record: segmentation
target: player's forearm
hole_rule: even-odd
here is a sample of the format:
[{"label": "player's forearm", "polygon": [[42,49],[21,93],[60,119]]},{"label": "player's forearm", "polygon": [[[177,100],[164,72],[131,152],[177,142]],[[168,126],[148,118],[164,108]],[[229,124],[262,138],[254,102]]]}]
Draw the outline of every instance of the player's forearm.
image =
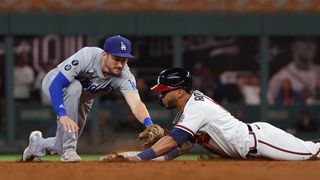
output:
[{"label": "player's forearm", "polygon": [[163,155],[156,158],[152,159],[152,161],[163,161],[172,160],[183,154],[184,153],[180,151],[179,148],[176,148],[167,153]]},{"label": "player's forearm", "polygon": [[171,160],[177,158],[177,157],[182,155],[184,153],[180,151],[179,148],[176,148],[163,155],[165,161],[166,160]]},{"label": "player's forearm", "polygon": [[130,107],[131,110],[134,115],[138,120],[139,121],[146,126],[152,125],[153,123],[151,119],[148,111],[145,105],[141,100],[139,94],[135,92],[131,92],[129,93],[125,93],[124,96],[127,102]]},{"label": "player's forearm", "polygon": [[193,143],[191,141],[187,141],[187,142],[183,144],[183,145],[172,150],[164,155],[165,160],[169,160],[177,158],[177,157],[182,155],[189,151],[193,146]]},{"label": "player's forearm", "polygon": [[135,116],[138,120],[138,121],[147,126],[147,125],[151,125],[150,124],[146,124],[146,118],[149,118],[150,116],[148,111],[144,103],[140,101],[141,102],[138,102],[136,106],[133,109],[132,107],[132,111]]},{"label": "player's forearm", "polygon": [[177,147],[178,147],[178,145],[174,139],[172,137],[168,136],[165,136],[161,139],[157,142],[157,143],[152,146],[152,147],[154,150],[157,156],[159,156],[169,152]]},{"label": "player's forearm", "polygon": [[169,136],[165,136],[156,143],[156,144],[142,152],[137,155],[137,159],[142,160],[150,160],[160,156],[169,152],[174,149],[178,146],[174,139],[173,138]]}]

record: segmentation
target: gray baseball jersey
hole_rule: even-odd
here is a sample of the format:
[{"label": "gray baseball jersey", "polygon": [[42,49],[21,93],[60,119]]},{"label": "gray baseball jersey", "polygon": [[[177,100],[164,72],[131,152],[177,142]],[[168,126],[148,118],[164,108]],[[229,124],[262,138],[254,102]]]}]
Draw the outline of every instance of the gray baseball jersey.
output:
[{"label": "gray baseball jersey", "polygon": [[67,115],[79,125],[79,133],[69,133],[64,131],[62,126],[58,120],[57,125],[56,137],[53,139],[47,138],[47,141],[43,144],[39,150],[39,154],[43,154],[44,149],[48,150],[52,153],[58,152],[59,154],[64,149],[71,147],[76,148],[77,141],[86,121],[87,116],[90,111],[94,99],[113,90],[120,90],[121,93],[134,92],[138,92],[135,79],[127,65],[123,69],[122,73],[118,76],[111,76],[105,77],[101,69],[102,49],[95,47],[85,47],[61,63],[54,69],[49,72],[44,79],[42,84],[42,88],[45,94],[50,98],[49,87],[59,71],[69,80],[70,85],[63,90],[64,106],[67,112]]},{"label": "gray baseball jersey", "polygon": [[102,54],[103,50],[99,48],[93,47],[85,47],[80,50],[72,56],[67,59],[57,66],[59,70],[71,83],[75,79],[80,81],[81,84],[84,91],[93,95],[99,95],[104,94],[113,90],[118,89],[123,93],[130,91],[137,91],[135,79],[131,73],[128,66],[126,64],[121,75],[119,76],[113,76],[105,77],[101,70],[101,64]]}]

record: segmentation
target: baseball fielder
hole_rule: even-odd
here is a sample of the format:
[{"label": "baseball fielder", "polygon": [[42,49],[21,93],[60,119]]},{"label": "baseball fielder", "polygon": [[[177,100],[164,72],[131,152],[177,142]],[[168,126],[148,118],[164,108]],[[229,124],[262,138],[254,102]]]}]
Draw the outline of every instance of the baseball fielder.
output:
[{"label": "baseball fielder", "polygon": [[56,135],[56,137],[42,138],[42,133],[39,131],[32,132],[29,138],[29,144],[23,154],[23,161],[33,160],[34,156],[43,156],[47,153],[53,154],[57,153],[61,155],[61,161],[66,162],[80,161],[81,159],[76,152],[77,144],[78,139],[85,125],[87,116],[92,106],[94,99],[113,90],[119,90],[124,96],[133,113],[140,122],[147,126],[154,126],[145,105],[141,101],[136,86],[136,82],[127,64],[128,60],[135,57],[131,54],[131,44],[129,40],[119,35],[106,39],[103,49],[95,47],[86,47],[81,49],[73,55],[64,61],[46,75],[42,84],[42,90],[50,99],[53,107],[58,117]]},{"label": "baseball fielder", "polygon": [[158,84],[151,88],[153,90],[159,92],[161,104],[168,109],[175,108],[178,113],[174,121],[175,125],[173,129],[170,133],[159,140],[156,144],[135,156],[126,157],[130,160],[150,160],[165,154],[168,160],[174,158],[182,154],[186,150],[192,147],[192,143],[198,143],[208,150],[223,157],[230,158],[240,158],[245,159],[251,157],[263,157],[278,160],[297,160],[320,159],[320,142],[303,141],[284,131],[264,122],[258,122],[250,124],[246,124],[233,117],[228,111],[211,99],[199,91],[192,91],[192,78],[190,73],[184,69],[178,68],[170,68],[161,72],[158,78]]}]

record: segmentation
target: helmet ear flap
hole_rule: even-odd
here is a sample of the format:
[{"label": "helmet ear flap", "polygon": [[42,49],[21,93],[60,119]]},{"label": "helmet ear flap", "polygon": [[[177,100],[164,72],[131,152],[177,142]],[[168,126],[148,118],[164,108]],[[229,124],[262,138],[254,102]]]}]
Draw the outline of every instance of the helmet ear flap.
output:
[{"label": "helmet ear flap", "polygon": [[193,90],[192,79],[187,81],[190,81],[186,83],[186,90],[187,92],[191,92]]},{"label": "helmet ear flap", "polygon": [[193,89],[193,82],[192,77],[189,72],[188,73],[185,78],[184,83],[184,88],[186,91],[190,93]]}]

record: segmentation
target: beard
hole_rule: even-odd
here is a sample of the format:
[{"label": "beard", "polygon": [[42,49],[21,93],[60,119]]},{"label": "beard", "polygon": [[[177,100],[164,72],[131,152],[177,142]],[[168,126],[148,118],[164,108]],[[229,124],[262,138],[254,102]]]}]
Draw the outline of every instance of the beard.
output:
[{"label": "beard", "polygon": [[122,70],[123,69],[113,68],[114,69],[110,70],[111,75],[115,76],[119,76],[121,74]]},{"label": "beard", "polygon": [[110,68],[106,66],[107,72],[106,70],[105,74],[113,76],[120,76],[122,72],[122,69],[116,68]]},{"label": "beard", "polygon": [[171,100],[172,101],[169,101],[165,107],[167,109],[175,109],[176,107],[176,102]]}]

